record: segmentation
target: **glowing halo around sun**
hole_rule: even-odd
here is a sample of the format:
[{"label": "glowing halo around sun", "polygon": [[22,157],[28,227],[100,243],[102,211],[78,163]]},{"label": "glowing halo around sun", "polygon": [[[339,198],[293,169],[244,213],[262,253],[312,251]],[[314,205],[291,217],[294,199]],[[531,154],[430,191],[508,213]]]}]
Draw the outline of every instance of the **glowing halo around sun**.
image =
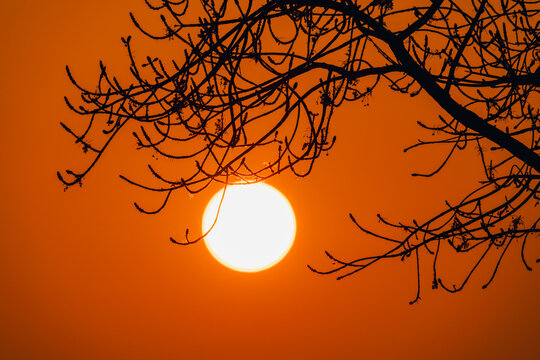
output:
[{"label": "glowing halo around sun", "polygon": [[224,198],[216,221],[216,216],[223,193],[223,189],[216,193],[209,202],[203,216],[203,233],[208,233],[205,237],[205,243],[210,252],[220,263],[234,270],[245,272],[257,272],[271,267],[279,262],[288,252],[293,244],[296,231],[296,222],[294,212],[288,200],[277,190],[271,186],[263,183],[253,184],[235,184],[227,186]]}]

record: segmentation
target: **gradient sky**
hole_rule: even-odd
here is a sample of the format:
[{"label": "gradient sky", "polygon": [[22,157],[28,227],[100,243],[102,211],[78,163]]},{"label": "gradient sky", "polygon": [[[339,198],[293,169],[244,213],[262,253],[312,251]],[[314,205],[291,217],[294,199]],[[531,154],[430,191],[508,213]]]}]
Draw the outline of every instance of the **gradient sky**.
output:
[{"label": "gradient sky", "polygon": [[[218,187],[191,198],[185,193],[177,194],[164,212],[154,217],[138,213],[131,203],[149,196],[121,181],[117,175],[135,173],[143,166],[134,159],[132,141],[117,142],[81,187],[64,192],[55,171],[82,167],[85,159],[58,123],[84,121],[68,110],[62,96],[77,96],[63,69],[68,63],[77,77],[90,84],[97,78],[99,58],[113,70],[124,71],[128,61],[119,37],[135,33],[128,16],[129,10],[144,14],[144,1],[4,1],[0,3],[1,140],[0,295],[0,359],[331,359],[340,358],[391,359],[540,359],[538,340],[540,330],[540,266],[533,261],[540,256],[540,244],[530,242],[528,256],[536,271],[527,272],[519,260],[519,247],[512,246],[494,283],[486,290],[480,290],[488,271],[481,270],[462,293],[453,295],[431,289],[428,271],[423,279],[422,300],[411,307],[408,303],[415,295],[415,262],[388,262],[341,281],[311,273],[306,267],[308,263],[322,269],[332,266],[324,255],[324,249],[348,259],[374,252],[378,243],[357,232],[348,218],[349,211],[368,228],[381,229],[375,216],[379,212],[394,220],[423,219],[443,207],[445,199],[454,200],[473,186],[480,159],[471,152],[457,155],[438,179],[412,178],[410,173],[437,167],[438,153],[430,151],[404,154],[402,150],[423,135],[414,123],[435,116],[438,107],[427,99],[398,96],[382,89],[375,93],[367,108],[358,103],[341,108],[332,120],[338,143],[328,157],[321,158],[311,176],[300,180],[287,173],[268,182],[282,191],[297,212],[297,240],[287,257],[273,269],[251,275],[228,270],[213,259],[202,243],[185,248],[170,244],[168,236],[182,237],[187,226],[198,232],[204,207]],[[138,49],[135,37],[136,53],[143,57],[153,44]]]}]

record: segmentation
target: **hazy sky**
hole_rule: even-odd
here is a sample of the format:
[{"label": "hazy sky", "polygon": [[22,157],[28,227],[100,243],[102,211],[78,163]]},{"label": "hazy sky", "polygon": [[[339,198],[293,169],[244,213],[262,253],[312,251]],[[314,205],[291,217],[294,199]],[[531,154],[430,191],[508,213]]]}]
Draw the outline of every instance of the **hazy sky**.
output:
[{"label": "hazy sky", "polygon": [[[182,248],[169,243],[168,236],[182,237],[187,226],[198,233],[204,206],[218,187],[191,198],[185,193],[175,195],[166,210],[158,216],[141,215],[133,206],[133,201],[151,197],[121,181],[117,175],[135,173],[144,165],[137,162],[129,136],[119,140],[81,187],[64,192],[55,172],[66,168],[81,169],[85,159],[58,123],[84,121],[66,108],[62,96],[77,97],[64,72],[66,63],[88,85],[98,77],[98,61],[102,58],[112,71],[124,71],[128,62],[120,37],[135,32],[128,15],[130,10],[144,14],[144,1],[3,1],[0,5],[1,74],[0,93],[2,137],[0,155],[2,163],[0,239],[0,359],[332,359],[336,358],[397,359],[540,359],[538,340],[540,317],[539,263],[533,272],[526,271],[519,258],[519,247],[511,247],[496,280],[487,290],[481,290],[489,269],[479,271],[464,292],[454,295],[431,290],[428,271],[423,279],[422,301],[412,307],[407,304],[415,295],[415,262],[390,261],[342,281],[312,274],[305,265],[330,268],[324,249],[349,260],[376,250],[378,243],[357,232],[347,216],[350,211],[365,225],[379,230],[376,216],[379,212],[395,220],[423,219],[444,206],[444,199],[456,199],[473,185],[479,159],[469,153],[456,156],[442,176],[433,180],[413,178],[410,173],[436,167],[438,154],[420,151],[405,155],[402,150],[422,135],[414,123],[435,115],[438,107],[424,98],[398,97],[383,89],[375,94],[368,107],[347,105],[334,116],[333,131],[339,141],[328,157],[321,158],[311,176],[301,180],[287,174],[269,181],[286,195],[297,213],[297,240],[287,257],[272,269],[250,275],[229,270],[214,260],[202,244]],[[528,255],[531,263],[540,256],[540,245],[531,242]],[[151,44],[135,53],[144,57]]]}]

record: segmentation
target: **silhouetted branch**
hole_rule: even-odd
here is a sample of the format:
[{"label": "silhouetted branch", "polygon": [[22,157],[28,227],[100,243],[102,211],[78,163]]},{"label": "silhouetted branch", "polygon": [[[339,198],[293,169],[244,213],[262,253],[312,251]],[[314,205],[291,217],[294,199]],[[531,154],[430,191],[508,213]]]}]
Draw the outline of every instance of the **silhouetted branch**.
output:
[{"label": "silhouetted branch", "polygon": [[[145,4],[159,15],[161,29],[147,29],[130,13],[132,21],[143,36],[178,48],[179,58],[137,57],[133,52],[131,35],[122,39],[129,58],[130,82],[123,86],[101,62],[97,85],[88,88],[78,83],[67,67],[68,78],[81,93],[80,106],[66,99],[69,109],[89,119],[85,130],[77,131],[69,125],[61,125],[92,159],[83,170],[57,173],[65,187],[80,184],[122,130],[132,133],[138,150],[151,156],[148,167],[151,182],[122,177],[126,182],[161,196],[162,203],[151,211],[134,204],[139,211],[151,214],[161,211],[176,190],[199,193],[215,182],[227,184],[231,178],[255,183],[289,170],[297,176],[308,176],[319,156],[330,151],[335,142],[330,126],[335,110],[345,102],[364,103],[382,83],[397,92],[415,96],[422,92],[436,101],[441,109],[430,124],[419,122],[421,128],[433,134],[431,140],[420,139],[404,151],[434,146],[446,148],[440,164],[432,172],[412,175],[430,177],[441,173],[457,152],[472,146],[480,156],[485,177],[472,192],[426,221],[392,222],[380,216],[382,224],[407,235],[397,238],[366,229],[349,215],[360,232],[393,246],[381,254],[345,261],[326,253],[336,267],[325,271],[309,268],[315,272],[346,277],[386,259],[416,257],[418,291],[414,302],[420,299],[420,265],[426,258],[432,261],[433,285],[452,292],[461,290],[479,266],[497,249],[502,249],[486,286],[491,283],[509,246],[521,242],[521,257],[527,269],[524,252],[526,241],[537,234],[540,173],[539,87],[540,81],[539,1],[437,0],[418,5],[409,2],[344,0],[269,0],[264,2],[215,0],[162,0]],[[459,286],[446,286],[439,276],[437,263],[447,251],[475,257],[476,263]]]}]

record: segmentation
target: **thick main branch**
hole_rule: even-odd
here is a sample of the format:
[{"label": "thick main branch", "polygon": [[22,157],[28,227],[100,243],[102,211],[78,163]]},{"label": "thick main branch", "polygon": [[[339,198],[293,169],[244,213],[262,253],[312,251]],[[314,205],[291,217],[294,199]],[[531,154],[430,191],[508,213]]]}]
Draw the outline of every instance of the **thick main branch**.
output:
[{"label": "thick main branch", "polygon": [[397,59],[403,66],[407,74],[414,78],[431,97],[449,114],[466,127],[480,134],[508,151],[516,157],[540,173],[540,157],[531,149],[519,141],[489,123],[472,111],[462,106],[455,101],[448,92],[444,91],[436,82],[434,77],[414,60],[405,48],[401,41],[391,41],[389,45]]}]

